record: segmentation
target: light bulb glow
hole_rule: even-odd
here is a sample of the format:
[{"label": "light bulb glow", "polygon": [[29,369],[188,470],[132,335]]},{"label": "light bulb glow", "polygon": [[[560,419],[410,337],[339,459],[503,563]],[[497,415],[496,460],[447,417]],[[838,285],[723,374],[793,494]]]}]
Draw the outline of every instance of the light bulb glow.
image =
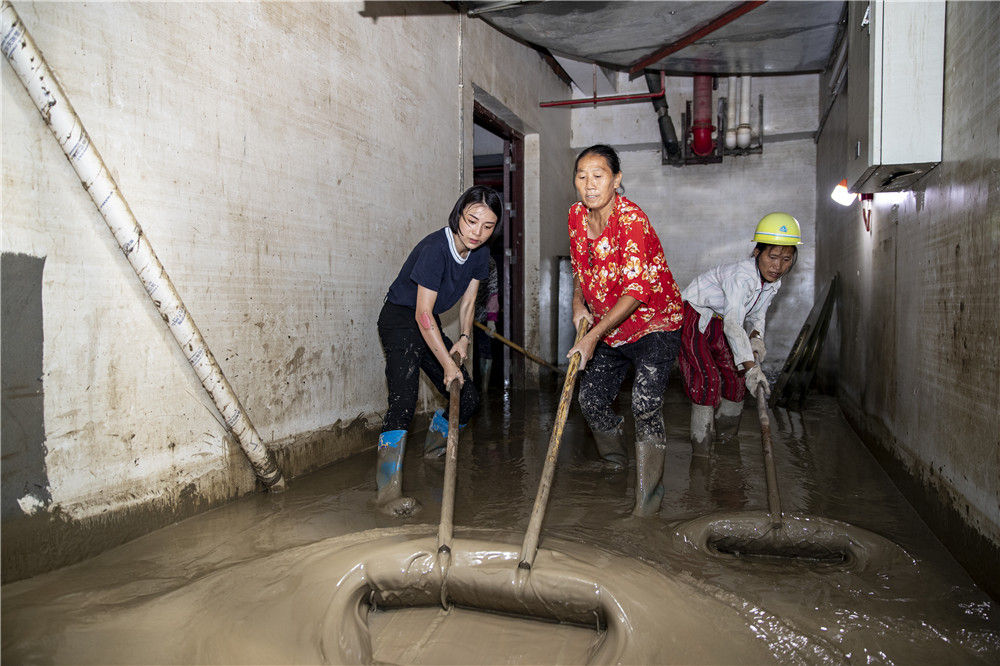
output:
[{"label": "light bulb glow", "polygon": [[837,203],[843,206],[850,206],[858,199],[858,195],[850,192],[847,187],[847,179],[842,179],[839,184],[835,187],[831,193],[831,198]]}]

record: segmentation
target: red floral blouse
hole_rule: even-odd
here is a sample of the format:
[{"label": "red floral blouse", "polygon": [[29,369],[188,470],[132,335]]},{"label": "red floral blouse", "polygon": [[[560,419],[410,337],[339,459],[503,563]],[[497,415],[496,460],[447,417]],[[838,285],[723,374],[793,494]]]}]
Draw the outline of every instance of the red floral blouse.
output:
[{"label": "red floral blouse", "polygon": [[638,206],[623,196],[617,195],[612,213],[602,234],[596,239],[587,239],[587,208],[579,201],[569,209],[568,223],[573,273],[580,281],[585,300],[597,322],[608,313],[622,296],[628,294],[642,303],[631,316],[606,335],[604,341],[613,347],[634,342],[648,333],[677,330],[682,326],[683,304],[678,287],[666,262],[662,246],[646,215]]}]

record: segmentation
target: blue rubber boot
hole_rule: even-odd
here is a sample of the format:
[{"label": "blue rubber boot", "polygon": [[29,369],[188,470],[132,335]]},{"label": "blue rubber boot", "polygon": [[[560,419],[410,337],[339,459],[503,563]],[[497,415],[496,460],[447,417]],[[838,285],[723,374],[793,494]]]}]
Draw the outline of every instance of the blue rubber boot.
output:
[{"label": "blue rubber boot", "polygon": [[405,430],[394,430],[381,433],[379,437],[376,472],[377,495],[376,502],[381,512],[397,517],[408,517],[420,509],[420,505],[415,498],[402,496],[401,470],[407,434]]},{"label": "blue rubber boot", "polygon": [[[444,409],[438,409],[435,413],[428,428],[427,434],[424,445],[424,458],[437,458],[442,457],[446,454],[448,431],[449,433],[449,422],[444,413]],[[461,425],[460,430],[466,426]]]}]

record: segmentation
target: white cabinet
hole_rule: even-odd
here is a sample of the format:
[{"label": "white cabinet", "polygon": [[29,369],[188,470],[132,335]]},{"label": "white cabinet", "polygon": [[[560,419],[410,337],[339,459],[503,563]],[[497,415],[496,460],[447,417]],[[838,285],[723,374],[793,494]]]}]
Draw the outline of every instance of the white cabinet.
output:
[{"label": "white cabinet", "polygon": [[911,189],[915,182],[941,161],[942,142],[945,0],[910,2],[874,0],[870,3],[850,2],[848,22],[848,123],[847,178],[851,191],[868,193]]}]

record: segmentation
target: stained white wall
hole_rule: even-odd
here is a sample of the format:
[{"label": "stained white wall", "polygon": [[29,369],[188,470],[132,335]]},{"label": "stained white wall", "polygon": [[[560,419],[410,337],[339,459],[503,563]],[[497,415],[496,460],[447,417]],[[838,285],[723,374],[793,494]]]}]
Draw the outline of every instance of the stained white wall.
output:
[{"label": "stained white wall", "polygon": [[[626,195],[645,211],[661,240],[668,263],[681,289],[700,273],[716,265],[748,257],[753,248],[752,235],[757,222],[767,213],[778,210],[794,215],[802,226],[804,245],[800,246],[798,264],[783,280],[782,288],[769,311],[765,339],[770,353],[764,365],[770,371],[779,370],[813,304],[815,240],[816,150],[811,134],[818,125],[817,75],[752,78],[751,120],[757,125],[759,93],[764,95],[764,148],[762,154],[727,158],[718,164],[677,167],[662,164],[656,115],[651,102],[575,108],[572,112],[572,144],[576,152],[594,143],[606,143],[616,148],[621,158]],[[679,138],[684,101],[693,98],[691,77],[666,77],[667,101]],[[630,81],[622,74],[619,80],[619,93],[649,92],[643,78]],[[726,80],[721,80],[712,102],[727,94]]]},{"label": "stained white wall", "polygon": [[[845,209],[824,198],[817,201],[821,248],[816,269],[821,280],[838,273],[843,281],[831,353],[824,358],[827,371],[833,375],[842,407],[854,426],[900,482],[922,514],[956,556],[995,595],[1000,589],[997,561],[1000,547],[1000,355],[996,325],[1000,318],[1000,177],[1000,79],[996,76],[1000,52],[1000,3],[948,2],[946,15],[942,161],[908,192],[875,194],[870,231],[864,229],[858,204]],[[857,103],[844,91],[837,97],[819,143],[818,187],[830,187],[843,175],[855,138],[849,134],[847,119]]]},{"label": "stained white wall", "polygon": [[[535,52],[451,11],[420,11],[417,5],[398,5],[399,16],[366,16],[364,3],[269,4],[17,3],[17,10],[53,69],[262,437],[295,472],[373,445],[364,437],[317,446],[315,433],[355,422],[377,424],[385,407],[384,363],[375,324],[384,293],[414,243],[445,222],[464,180],[471,183],[473,85],[480,87],[524,120],[529,156],[527,232],[532,250],[527,297],[537,318],[538,266],[555,241],[540,221],[567,205],[565,156],[569,133],[568,117],[540,117],[537,101],[569,92]],[[10,67],[3,65],[3,251],[46,258],[43,279],[45,459],[52,500],[42,511],[58,511],[70,520],[112,514],[127,507],[170,507],[186,496],[215,501],[253,488],[253,477],[104,224]]]}]

